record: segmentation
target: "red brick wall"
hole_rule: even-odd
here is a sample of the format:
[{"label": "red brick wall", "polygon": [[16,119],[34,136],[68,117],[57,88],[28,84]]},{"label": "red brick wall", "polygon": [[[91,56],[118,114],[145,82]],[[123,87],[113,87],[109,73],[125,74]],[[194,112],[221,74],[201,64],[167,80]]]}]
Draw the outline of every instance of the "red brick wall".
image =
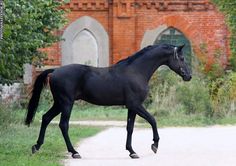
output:
[{"label": "red brick wall", "polygon": [[[149,29],[154,29],[161,25],[171,26],[181,31],[190,41],[195,53],[199,58],[208,62],[208,63],[212,63],[214,59],[214,55],[217,50],[221,50],[222,55],[227,55],[221,57],[222,64],[226,64],[229,53],[228,39],[229,34],[224,19],[224,15],[218,11],[214,5],[208,0],[159,0],[98,0],[94,1],[90,0],[71,0],[70,4],[63,7],[68,8],[72,11],[67,16],[69,20],[68,25],[82,16],[88,16],[92,17],[102,24],[109,35],[110,45],[110,64],[114,63],[121,59],[126,57],[132,54],[139,49],[144,35],[145,31]],[[53,46],[45,50],[49,53],[49,60],[45,63],[48,65],[60,65],[61,63],[60,45],[58,43]],[[203,52],[199,47],[204,44],[206,46],[207,50]],[[58,33],[62,34],[63,30]]]}]

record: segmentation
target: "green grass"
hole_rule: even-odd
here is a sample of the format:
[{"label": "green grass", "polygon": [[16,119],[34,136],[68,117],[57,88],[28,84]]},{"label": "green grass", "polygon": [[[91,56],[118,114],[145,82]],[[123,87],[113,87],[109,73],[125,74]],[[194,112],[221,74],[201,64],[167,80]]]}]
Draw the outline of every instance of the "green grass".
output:
[{"label": "green grass", "polygon": [[[31,146],[36,142],[39,131],[39,125],[34,125],[29,128],[19,124],[17,125],[11,125],[10,127],[0,131],[0,166],[37,166],[41,165],[48,166],[57,166],[62,165],[61,160],[65,158],[66,152],[67,152],[65,143],[61,133],[57,125],[50,125],[48,128],[45,139],[45,143],[41,148],[39,152],[34,155],[31,154]],[[83,127],[71,126],[69,131],[72,142],[75,144],[83,138],[91,136],[100,131],[102,129],[91,127]]]},{"label": "green grass", "polygon": [[[38,166],[42,165],[47,166],[57,166],[62,165],[61,161],[65,158],[67,153],[67,149],[62,135],[58,125],[50,124],[47,129],[45,138],[45,142],[41,148],[39,152],[34,155],[31,154],[31,147],[36,143],[40,128],[40,124],[39,119],[41,119],[42,112],[38,113],[33,124],[29,127],[23,125],[23,121],[25,114],[25,110],[21,109],[13,108],[7,108],[0,104],[0,166]],[[102,128],[94,127],[84,127],[79,126],[71,125],[69,131],[70,138],[74,145],[80,140],[87,137],[91,136],[97,133],[102,130]]]},{"label": "green grass", "polygon": [[[186,126],[199,127],[203,126],[220,125],[236,125],[236,115],[227,116],[219,118],[213,117],[207,117],[201,114],[185,114],[184,112],[180,112],[176,111],[177,112],[166,115],[159,114],[155,116],[155,118],[157,122],[159,127],[167,127]],[[104,120],[121,120],[126,121],[127,117],[127,109],[123,107],[107,107],[103,106],[87,105],[88,104],[80,106],[81,105],[75,105],[71,116],[71,120]],[[141,123],[145,123],[145,126],[150,126],[143,119],[138,116],[136,121]]]},{"label": "green grass", "polygon": [[180,114],[173,116],[161,117],[157,117],[156,119],[159,127],[187,127],[185,126],[192,127],[196,127],[207,126],[214,125],[215,123],[212,119],[204,117],[205,116],[197,115],[193,115]]},{"label": "green grass", "polygon": [[[70,120],[126,120],[127,116],[127,109],[123,107],[115,106],[98,106],[89,104],[83,105],[75,104],[73,108]],[[57,117],[56,120],[59,120],[59,117]]]},{"label": "green grass", "polygon": [[[223,125],[235,125],[236,123],[236,117],[235,115],[218,118],[210,118],[200,114],[190,114],[188,115],[182,112],[177,112],[173,113],[172,113],[166,116],[159,115],[159,114],[155,116],[157,122],[159,127],[163,127],[184,126],[209,126],[218,124]],[[127,109],[122,107],[107,107],[90,105],[85,105],[79,106],[81,105],[75,105],[71,116],[71,120],[121,120],[126,121],[127,115]],[[145,122],[145,126],[149,125],[143,119],[138,116],[137,117],[137,121],[143,123]]]},{"label": "green grass", "polygon": [[[84,101],[76,101],[73,107],[73,108],[70,121],[71,120],[126,120],[127,113],[127,109],[125,107],[117,106],[100,106],[91,104]],[[50,92],[51,91],[45,90],[42,93],[39,104],[37,116],[38,117],[42,118],[41,117],[44,112],[48,111],[51,106],[53,103],[52,96]],[[56,120],[59,120],[59,117],[57,117]],[[27,100],[26,104],[27,106],[27,102],[28,102]]]},{"label": "green grass", "polygon": [[[181,113],[177,113],[179,114],[170,115],[163,117],[159,116],[161,117],[156,116],[155,118],[159,127],[201,127],[217,125],[236,125],[236,116],[230,116],[218,118],[214,118],[206,117],[202,115],[196,114],[189,115]],[[144,121],[142,119],[138,119],[142,122]]]},{"label": "green grass", "polygon": [[[159,115],[159,114],[155,117],[157,121],[159,127],[164,127],[185,126],[191,126],[196,127],[205,126],[218,125],[216,124],[223,125],[235,125],[236,123],[236,116],[234,115],[218,118],[213,117],[211,118],[205,116],[201,114],[186,114],[182,112],[177,112],[166,115],[168,116]],[[76,104],[73,109],[72,115],[71,116],[71,120],[121,120],[126,121],[127,117],[127,109],[123,107],[112,107],[98,106],[87,104],[81,106],[77,104]],[[145,126],[150,126],[143,119],[138,116],[137,117],[137,121],[143,123],[145,122]]]}]

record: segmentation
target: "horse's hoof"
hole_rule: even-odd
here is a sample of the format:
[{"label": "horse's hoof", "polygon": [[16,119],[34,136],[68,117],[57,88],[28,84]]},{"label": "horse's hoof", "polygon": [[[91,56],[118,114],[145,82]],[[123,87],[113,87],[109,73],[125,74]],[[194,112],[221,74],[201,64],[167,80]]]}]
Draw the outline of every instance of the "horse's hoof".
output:
[{"label": "horse's hoof", "polygon": [[72,153],[72,158],[77,159],[81,159],[81,157],[79,153],[74,153],[73,155]]},{"label": "horse's hoof", "polygon": [[140,157],[135,153],[133,153],[129,155],[132,159],[138,159]]},{"label": "horse's hoof", "polygon": [[32,154],[35,154],[38,150],[34,144],[32,147]]},{"label": "horse's hoof", "polygon": [[152,144],[151,147],[152,150],[155,154],[157,152],[158,146],[156,144]]}]

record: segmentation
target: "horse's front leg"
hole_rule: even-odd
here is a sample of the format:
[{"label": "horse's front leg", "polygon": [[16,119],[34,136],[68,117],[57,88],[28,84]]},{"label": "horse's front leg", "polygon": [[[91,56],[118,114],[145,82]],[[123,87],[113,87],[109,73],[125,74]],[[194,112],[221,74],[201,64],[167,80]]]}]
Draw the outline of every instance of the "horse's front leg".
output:
[{"label": "horse's front leg", "polygon": [[153,139],[154,143],[151,145],[151,149],[152,149],[154,153],[156,153],[158,148],[159,140],[160,139],[159,136],[157,129],[157,127],[155,119],[150,113],[146,111],[144,107],[141,104],[140,106],[136,106],[133,108],[138,115],[144,119],[149,122],[149,123],[152,127],[153,133]]},{"label": "horse's front leg", "polygon": [[130,155],[129,156],[134,159],[136,158],[140,158],[139,157],[134,151],[132,147],[132,136],[134,125],[136,114],[135,112],[129,109],[128,111],[127,124],[127,132],[126,147],[126,151],[127,149],[130,153]]}]

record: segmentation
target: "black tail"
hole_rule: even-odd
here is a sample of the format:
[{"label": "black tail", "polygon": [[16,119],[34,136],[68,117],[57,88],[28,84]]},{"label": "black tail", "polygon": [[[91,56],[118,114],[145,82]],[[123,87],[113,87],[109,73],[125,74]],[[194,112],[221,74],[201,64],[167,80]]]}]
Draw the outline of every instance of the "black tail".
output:
[{"label": "black tail", "polygon": [[41,92],[43,88],[46,83],[47,78],[48,74],[53,72],[56,69],[49,69],[44,71],[36,78],[32,92],[32,96],[29,102],[28,106],[28,110],[26,114],[25,122],[26,123],[24,124],[29,126],[31,122],[32,122],[36,112],[38,105],[40,97]]}]

